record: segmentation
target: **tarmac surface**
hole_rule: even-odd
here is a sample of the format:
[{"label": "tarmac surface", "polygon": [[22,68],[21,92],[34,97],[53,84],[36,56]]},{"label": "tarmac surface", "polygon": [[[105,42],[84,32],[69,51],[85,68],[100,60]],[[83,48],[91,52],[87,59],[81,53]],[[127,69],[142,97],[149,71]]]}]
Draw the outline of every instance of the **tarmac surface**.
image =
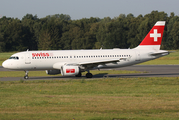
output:
[{"label": "tarmac surface", "polygon": [[[144,73],[128,74],[112,74],[108,75],[107,73],[101,73],[93,76],[93,78],[106,78],[104,77],[114,78],[118,77],[123,78],[142,77],[179,77],[179,65],[136,65],[127,67],[119,68],[115,69],[118,70],[126,70],[137,71],[141,71]],[[26,80],[49,80],[72,79],[79,79],[86,78],[85,76],[79,77],[69,76],[71,77],[58,76],[38,77],[33,77],[29,76],[29,79]],[[22,73],[22,77],[12,77],[8,77],[0,78],[0,81],[17,81],[25,78],[23,78],[24,74],[25,76],[25,71],[23,75]],[[0,67],[0,71],[12,71],[7,69],[6,69],[1,66]],[[87,78],[90,79],[92,78]]]}]

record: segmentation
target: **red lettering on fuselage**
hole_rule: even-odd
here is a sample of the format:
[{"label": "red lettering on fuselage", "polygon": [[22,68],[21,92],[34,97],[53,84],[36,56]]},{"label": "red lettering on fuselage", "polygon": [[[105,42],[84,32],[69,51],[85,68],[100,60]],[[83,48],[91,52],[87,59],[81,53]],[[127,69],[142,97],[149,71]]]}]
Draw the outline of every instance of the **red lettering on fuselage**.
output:
[{"label": "red lettering on fuselage", "polygon": [[48,57],[49,55],[49,53],[44,53],[40,52],[42,53],[32,53],[32,57]]},{"label": "red lettering on fuselage", "polygon": [[66,69],[66,73],[75,73],[75,69]]}]

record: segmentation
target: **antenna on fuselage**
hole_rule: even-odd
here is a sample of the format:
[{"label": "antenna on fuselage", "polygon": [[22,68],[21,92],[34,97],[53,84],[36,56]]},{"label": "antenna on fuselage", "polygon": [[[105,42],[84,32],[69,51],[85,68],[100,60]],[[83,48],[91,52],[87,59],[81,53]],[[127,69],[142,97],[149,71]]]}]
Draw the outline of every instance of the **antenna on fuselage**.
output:
[{"label": "antenna on fuselage", "polygon": [[102,50],[103,45],[102,44],[100,50]]},{"label": "antenna on fuselage", "polygon": [[27,49],[27,53],[29,50],[30,49]]}]

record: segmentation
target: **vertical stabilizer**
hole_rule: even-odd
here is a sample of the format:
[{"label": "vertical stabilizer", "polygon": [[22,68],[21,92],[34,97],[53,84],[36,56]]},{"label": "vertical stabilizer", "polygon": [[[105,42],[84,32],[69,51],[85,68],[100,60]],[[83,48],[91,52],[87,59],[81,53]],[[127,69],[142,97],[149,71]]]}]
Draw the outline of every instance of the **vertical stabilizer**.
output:
[{"label": "vertical stabilizer", "polygon": [[134,48],[137,49],[150,49],[159,50],[161,45],[163,34],[165,25],[165,21],[158,21],[153,27],[143,40],[138,47]]}]

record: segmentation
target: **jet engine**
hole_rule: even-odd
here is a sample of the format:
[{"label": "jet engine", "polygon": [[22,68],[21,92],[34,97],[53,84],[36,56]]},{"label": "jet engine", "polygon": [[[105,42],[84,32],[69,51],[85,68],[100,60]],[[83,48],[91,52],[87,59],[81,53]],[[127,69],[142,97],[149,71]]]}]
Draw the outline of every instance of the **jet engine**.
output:
[{"label": "jet engine", "polygon": [[62,73],[60,71],[60,70],[46,70],[46,73],[49,75],[54,75]]},{"label": "jet engine", "polygon": [[61,73],[63,76],[67,76],[78,75],[80,71],[80,68],[77,66],[71,66],[65,65],[61,67]]}]

